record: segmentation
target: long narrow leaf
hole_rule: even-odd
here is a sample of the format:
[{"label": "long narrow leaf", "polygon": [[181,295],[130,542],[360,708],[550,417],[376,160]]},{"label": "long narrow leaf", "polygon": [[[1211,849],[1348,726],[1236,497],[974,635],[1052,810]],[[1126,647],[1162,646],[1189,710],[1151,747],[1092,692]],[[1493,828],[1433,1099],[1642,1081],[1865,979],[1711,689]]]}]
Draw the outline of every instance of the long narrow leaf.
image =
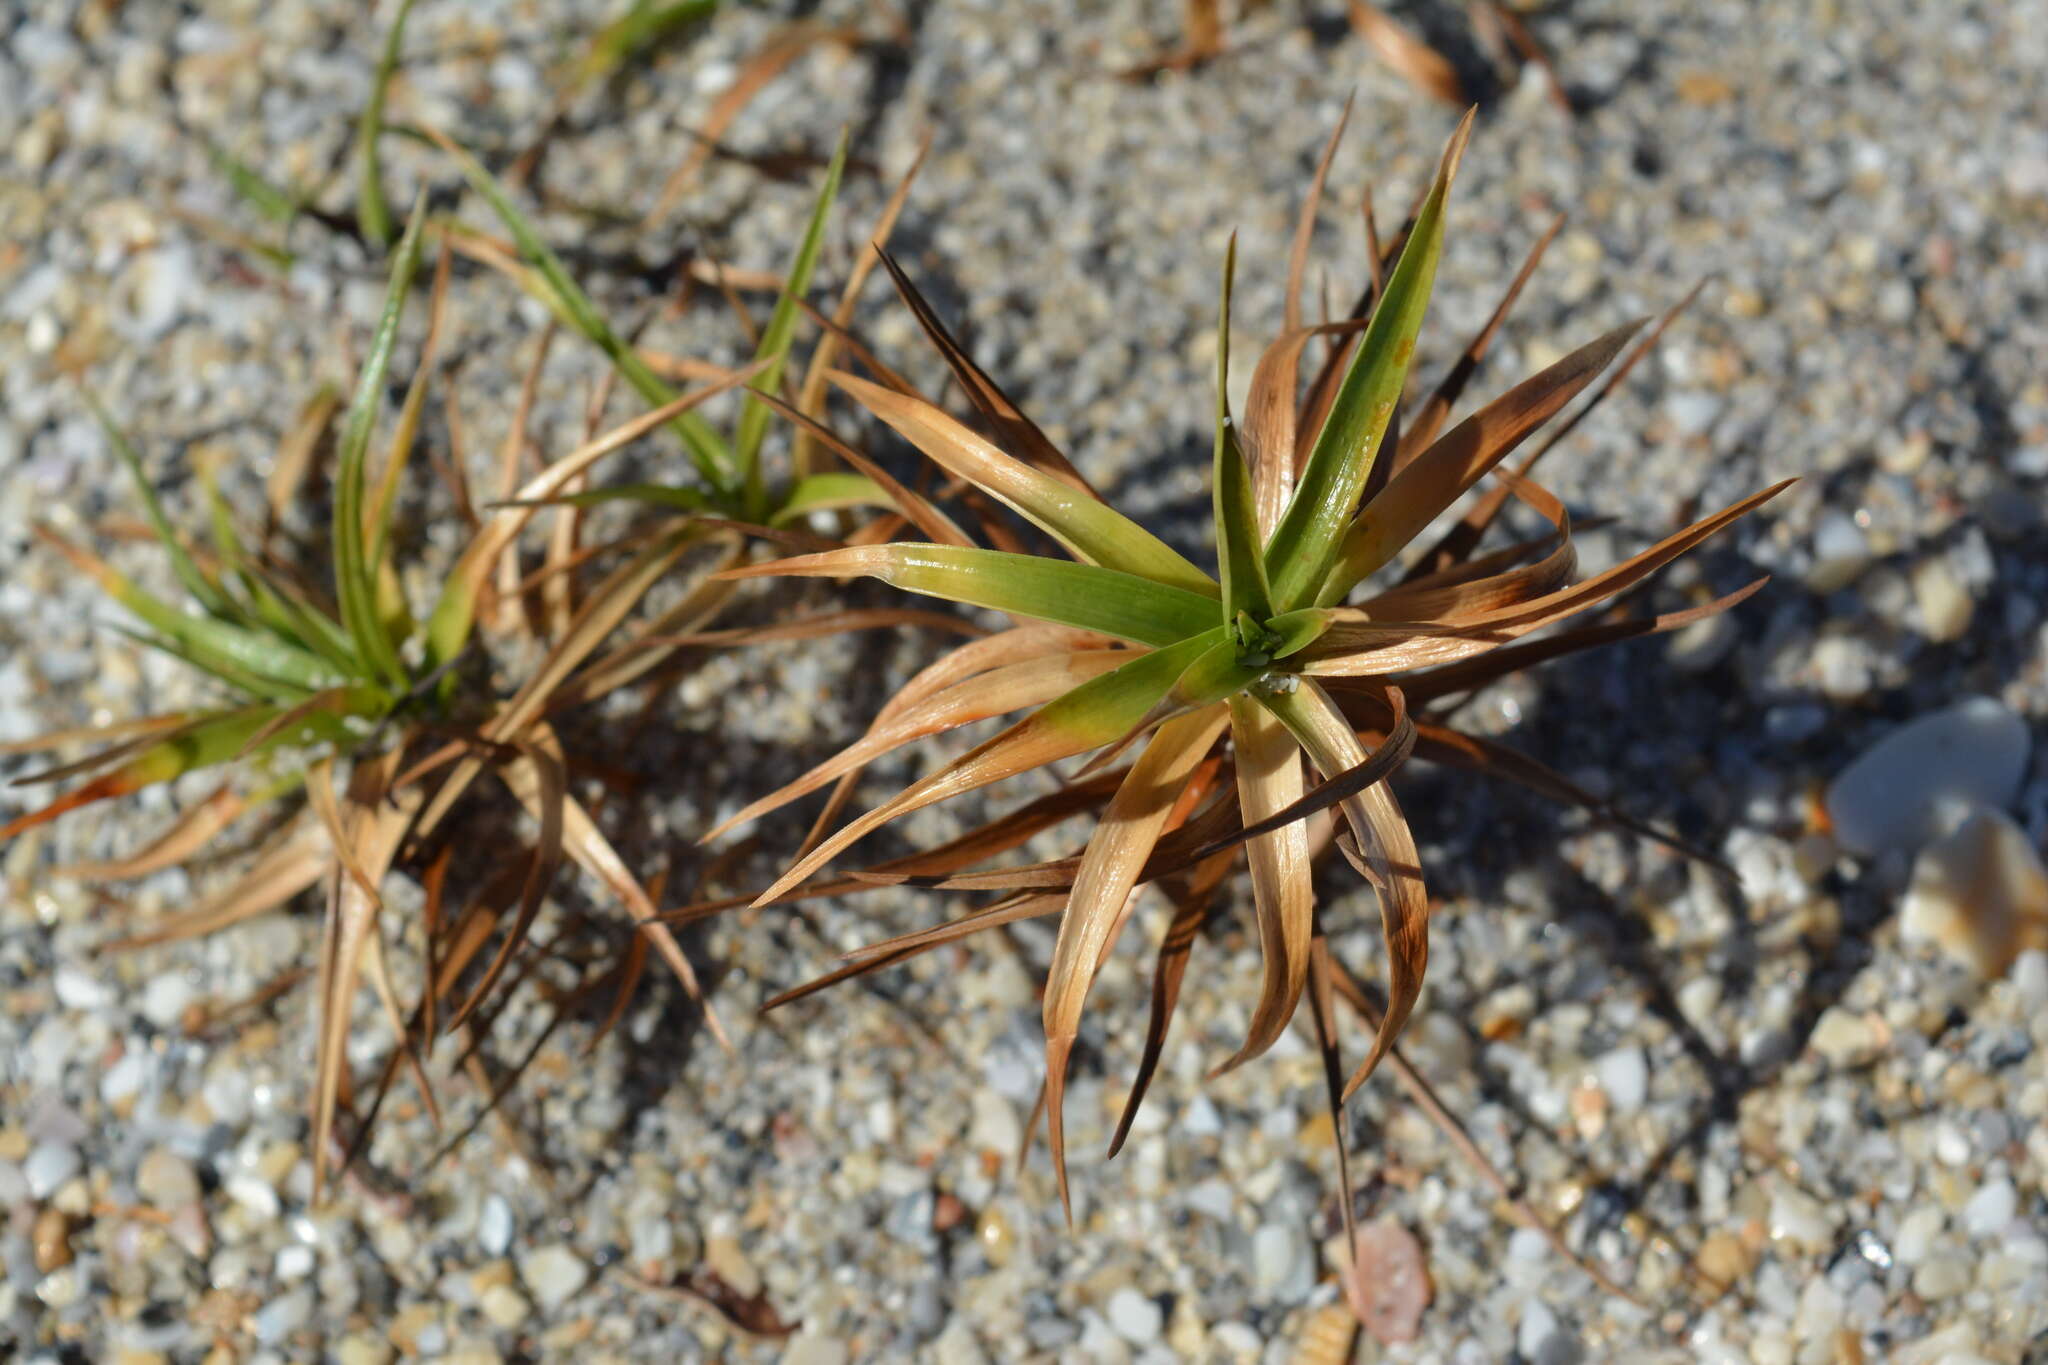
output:
[{"label": "long narrow leaf", "polygon": [[1309,604],[1326,577],[1354,513],[1402,391],[1415,342],[1428,303],[1443,240],[1445,201],[1471,126],[1469,113],[1452,137],[1413,230],[1339,388],[1286,511],[1268,546],[1267,561],[1277,609],[1286,610]]},{"label": "long narrow leaf", "polygon": [[1206,596],[1216,593],[1214,582],[1175,551],[1099,499],[1010,456],[933,405],[837,370],[827,377],[947,471],[978,486],[1059,540],[1083,561]]},{"label": "long narrow leaf", "polygon": [[[771,391],[779,389],[799,310],[799,301],[806,294],[821,248],[829,215],[839,188],[847,154],[848,134],[841,132],[805,232],[785,280],[783,292],[762,334],[753,359],[762,364],[757,384]],[[741,412],[734,440],[734,452],[744,484],[747,516],[757,520],[765,519],[767,513],[758,453],[769,424],[770,410],[758,401],[749,400]]]},{"label": "long narrow leaf", "polygon": [[423,196],[416,204],[395,256],[381,316],[349,407],[339,451],[334,487],[333,541],[335,560],[335,586],[343,623],[359,656],[374,674],[403,687],[408,675],[377,608],[377,573],[370,562],[364,529],[367,455],[404,306],[419,261],[426,204]]},{"label": "long narrow leaf", "polygon": [[824,577],[873,576],[908,591],[1092,631],[1148,645],[1165,646],[1205,631],[1215,622],[1215,602],[1187,591],[1106,568],[996,551],[925,544],[897,543],[849,548],[726,570],[726,578],[789,576]]}]

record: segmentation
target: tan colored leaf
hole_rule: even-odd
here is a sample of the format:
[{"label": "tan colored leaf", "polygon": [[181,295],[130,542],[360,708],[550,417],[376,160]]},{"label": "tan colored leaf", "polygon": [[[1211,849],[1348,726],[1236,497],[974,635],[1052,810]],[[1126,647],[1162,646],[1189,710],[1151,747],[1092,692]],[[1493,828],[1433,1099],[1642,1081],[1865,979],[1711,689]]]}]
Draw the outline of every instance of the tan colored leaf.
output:
[{"label": "tan colored leaf", "polygon": [[[1248,845],[1263,969],[1261,990],[1243,1046],[1217,1070],[1226,1071],[1266,1051],[1288,1026],[1305,981],[1314,908],[1305,826],[1295,822],[1248,840]],[[1300,752],[1283,725],[1248,696],[1231,697],[1229,707],[1240,806],[1247,824],[1263,820],[1299,800],[1303,792]]]},{"label": "tan colored leaf", "polygon": [[1348,0],[1352,27],[1387,65],[1421,91],[1447,103],[1462,107],[1469,103],[1455,70],[1442,54],[1386,15],[1379,7],[1364,0]]},{"label": "tan colored leaf", "polygon": [[[1346,1098],[1371,1075],[1391,1047],[1419,995],[1428,959],[1427,903],[1413,837],[1387,784],[1383,780],[1344,800],[1342,807],[1364,865],[1377,882],[1389,978],[1389,1007],[1369,1053],[1346,1087]],[[1315,765],[1326,773],[1341,773],[1365,763],[1369,756],[1339,709],[1317,683],[1304,679],[1293,693],[1264,695],[1261,700],[1287,727]]]},{"label": "tan colored leaf", "polygon": [[185,862],[215,838],[247,808],[243,798],[230,787],[224,784],[198,803],[191,806],[144,847],[123,858],[93,863],[70,864],[52,869],[52,875],[70,877],[86,881],[114,881],[132,879]]},{"label": "tan colored leaf", "polygon": [[1047,1055],[1047,1106],[1055,1170],[1063,1204],[1072,1215],[1064,1161],[1063,1105],[1065,1073],[1087,994],[1128,912],[1138,877],[1188,777],[1226,727],[1230,712],[1219,705],[1166,722],[1149,742],[1092,835],[1062,920],[1047,978],[1043,1009]]}]

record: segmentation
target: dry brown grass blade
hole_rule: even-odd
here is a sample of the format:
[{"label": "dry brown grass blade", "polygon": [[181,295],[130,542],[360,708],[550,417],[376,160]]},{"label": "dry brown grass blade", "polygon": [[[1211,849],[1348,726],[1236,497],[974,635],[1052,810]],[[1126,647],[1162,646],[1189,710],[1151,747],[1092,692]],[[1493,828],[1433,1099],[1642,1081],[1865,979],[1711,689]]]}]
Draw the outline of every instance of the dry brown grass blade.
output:
[{"label": "dry brown grass blade", "polygon": [[[690,998],[703,1011],[707,1029],[728,1053],[733,1045],[700,986],[696,973],[651,899],[581,804],[564,792],[560,800],[563,847],[570,857],[612,891],[626,908],[639,930],[650,938],[655,949],[678,978]],[[539,818],[547,818],[537,805],[553,795],[540,789],[536,767],[524,758],[506,765],[499,771],[516,798]],[[546,725],[534,725],[531,743],[560,761],[560,743]]]},{"label": "dry brown grass blade", "polygon": [[[190,725],[202,716],[197,712],[179,712],[135,718],[107,724],[72,727],[46,732],[24,739],[0,743],[0,756],[40,753],[73,745],[109,742],[128,743],[141,739],[143,748],[170,732]],[[16,778],[9,785],[23,785],[33,779]],[[138,750],[131,748],[121,752],[130,753]]]},{"label": "dry brown grass blade", "polygon": [[764,644],[817,638],[868,629],[891,628],[918,628],[935,630],[975,638],[985,638],[989,633],[985,627],[944,612],[905,608],[862,608],[822,613],[768,626],[730,628],[654,637],[637,642],[639,647],[706,648]]},{"label": "dry brown grass blade", "polygon": [[1357,1233],[1350,1166],[1348,1130],[1344,1110],[1344,1079],[1333,994],[1334,961],[1319,916],[1310,941],[1306,978],[1317,1045],[1324,1075],[1338,1163],[1340,1209],[1345,1241],[1345,1256],[1355,1263]]},{"label": "dry brown grass blade", "polygon": [[[866,246],[856,256],[833,316],[836,329],[825,329],[812,351],[795,407],[805,417],[822,419],[826,388],[825,373],[833,367],[844,329],[850,325],[861,292],[888,243],[914,181],[932,146],[932,133],[928,130],[920,140],[917,152],[886,203]],[[791,450],[792,467],[798,480],[817,471],[818,435],[807,426],[793,434]]]},{"label": "dry brown grass blade", "polygon": [[840,982],[892,966],[966,936],[1020,920],[1058,913],[1068,901],[1065,893],[1015,896],[945,924],[891,941],[894,946],[877,945],[862,956],[816,978],[771,997],[760,1007],[764,1012],[792,1003]]},{"label": "dry brown grass blade", "polygon": [[1390,477],[1430,446],[1483,360],[1500,329],[1547,250],[1567,219],[1559,212],[1536,241],[1497,306],[1411,420],[1391,461],[1381,462]]},{"label": "dry brown grass blade", "polygon": [[[1243,1045],[1212,1074],[1221,1074],[1264,1052],[1280,1036],[1291,1019],[1306,976],[1314,910],[1306,828],[1296,820],[1247,837],[1262,964],[1262,986]],[[1245,821],[1253,827],[1299,802],[1304,791],[1300,751],[1283,725],[1249,696],[1238,696],[1229,702],[1239,804]]]},{"label": "dry brown grass blade", "polygon": [[[1697,297],[1707,282],[1703,279],[1654,323],[1628,355],[1620,360],[1588,398],[1520,462],[1515,472],[1526,478],[1539,461],[1605,401],[1641,361],[1651,353],[1667,330]],[[1503,510],[1511,493],[1506,486],[1491,489],[1414,564],[1408,576],[1417,577],[1442,570],[1468,556]]]},{"label": "dry brown grass blade", "polygon": [[503,934],[497,950],[465,1000],[455,1008],[446,1026],[451,1031],[465,1025],[498,984],[513,956],[526,941],[546,895],[557,874],[564,849],[564,818],[568,800],[566,773],[556,754],[537,744],[516,745],[518,757],[503,770],[507,783],[539,824],[538,835],[529,854],[516,914]]},{"label": "dry brown grass blade", "polygon": [[[324,1193],[332,1138],[347,1071],[346,1047],[352,1002],[368,938],[374,933],[379,904],[374,894],[420,808],[417,792],[393,793],[388,785],[400,758],[395,752],[354,766],[350,776],[348,810],[340,819],[340,837],[335,849],[338,861],[329,877],[329,902],[316,990],[318,1029],[311,1123],[314,1144],[313,1199],[317,1205]],[[308,792],[323,784],[309,780]]]},{"label": "dry brown grass blade", "polygon": [[1339,572],[1355,583],[1384,565],[1409,544],[1459,496],[1590,383],[1642,325],[1636,321],[1609,332],[1520,383],[1453,428],[1394,476],[1377,496],[1363,506],[1345,540]]},{"label": "dry brown grass blade", "polygon": [[[617,1028],[635,996],[644,974],[649,954],[650,942],[646,935],[637,933],[629,937],[620,966],[616,972],[617,982],[612,1005],[583,1050],[583,1056],[587,1058],[594,1055],[599,1044]],[[659,904],[663,889],[659,883],[649,886],[649,897]]]},{"label": "dry brown grass blade", "polygon": [[[152,718],[151,728],[129,731],[130,736],[80,759],[13,777],[8,785],[18,787],[63,781],[112,766],[158,745],[170,743],[207,723],[212,717],[205,713],[181,713],[176,716]],[[79,730],[41,737],[24,743],[36,747],[25,751],[36,752],[104,731]]]},{"label": "dry brown grass blade", "polygon": [[1425,94],[1461,108],[1469,103],[1455,69],[1436,49],[1420,39],[1367,0],[1349,0],[1350,21],[1354,30],[1388,66]]},{"label": "dry brown grass blade", "polygon": [[1186,884],[1166,887],[1174,902],[1174,911],[1156,957],[1147,1028],[1141,1055],[1125,1104],[1104,1157],[1112,1160],[1121,1150],[1156,1073],[1193,947],[1216,891],[1235,863],[1234,854],[1217,854],[1196,868]]},{"label": "dry brown grass blade", "polygon": [[98,862],[63,865],[52,869],[51,876],[71,877],[86,881],[120,881],[134,878],[186,862],[230,825],[247,807],[241,796],[226,784],[191,806],[144,847],[122,858]]},{"label": "dry brown grass blade", "polygon": [[821,42],[834,41],[852,47],[861,40],[857,30],[824,27],[807,23],[793,23],[782,30],[742,65],[731,84],[724,88],[692,134],[694,145],[663,183],[655,203],[640,224],[643,231],[653,231],[668,214],[716,148],[719,139],[732,122],[769,82],[811,47]]},{"label": "dry brown grass blade", "polygon": [[229,888],[139,933],[129,934],[102,944],[101,951],[119,951],[203,936],[280,906],[316,883],[335,862],[325,838],[302,819],[292,825],[265,850]]},{"label": "dry brown grass blade", "polygon": [[905,518],[937,543],[971,547],[974,543],[953,521],[921,495],[910,489],[861,452],[840,438],[820,422],[779,398],[761,391],[755,391],[758,399],[797,426],[799,439],[806,438],[830,448],[858,472],[872,480],[890,497]]},{"label": "dry brown grass blade", "polygon": [[1339,121],[1331,133],[1320,155],[1300,211],[1291,245],[1284,302],[1283,333],[1294,333],[1301,328],[1301,295],[1310,243],[1330,167],[1347,126],[1355,98],[1354,94],[1347,96]]},{"label": "dry brown grass blade", "polygon": [[[890,698],[870,726],[871,731],[938,690],[986,668],[1060,649],[1076,649],[1105,642],[1098,637],[1066,627],[1029,623],[961,647],[923,669]],[[800,857],[810,852],[837,822],[851,796],[858,772],[843,774],[795,854]]]},{"label": "dry brown grass blade", "polygon": [[1156,57],[1119,70],[1114,74],[1120,79],[1130,81],[1146,79],[1165,71],[1188,71],[1222,54],[1226,47],[1220,0],[1183,0],[1183,36],[1180,45]]},{"label": "dry brown grass blade", "polygon": [[1496,30],[1521,60],[1537,65],[1545,76],[1547,92],[1553,104],[1569,117],[1576,117],[1577,113],[1547,53],[1519,17],[1509,8],[1492,0],[1471,0],[1467,7],[1476,29],[1484,38],[1490,29]]},{"label": "dry brown grass blade", "polygon": [[1091,497],[1097,497],[1092,487],[1042,431],[976,363],[962,345],[949,332],[912,281],[887,251],[880,251],[880,258],[904,301],[944,359],[974,406],[994,425],[1005,446],[1013,450],[1019,458]]},{"label": "dry brown grass blade", "polygon": [[[529,446],[531,415],[537,398],[538,386],[558,325],[551,317],[536,342],[532,359],[524,373],[516,402],[499,451],[500,498],[508,501],[521,491],[523,457]],[[512,535],[492,532],[501,525],[494,516],[472,542],[472,547],[494,539],[497,543],[488,566],[480,562],[470,572],[475,580],[474,591],[482,591],[482,573],[487,566],[494,579],[497,616],[493,623],[503,630],[518,622],[529,636],[534,633],[535,618],[525,610],[528,599],[519,590],[522,575],[515,530]],[[461,582],[470,557],[467,553],[458,562],[454,577]],[[571,487],[575,476],[561,482],[561,488]]]},{"label": "dry brown grass blade", "polygon": [[901,711],[873,728],[862,738],[786,785],[754,801],[703,835],[700,842],[715,839],[732,830],[849,773],[856,772],[881,756],[915,740],[972,723],[1043,704],[1129,661],[1129,650],[1099,649],[1031,658],[980,673]]},{"label": "dry brown grass blade", "polygon": [[1062,919],[1047,977],[1043,1006],[1047,1064],[1047,1108],[1056,1181],[1071,1222],[1071,1205],[1064,1160],[1063,1104],[1065,1072],[1088,992],[1127,915],[1139,885],[1138,879],[1188,779],[1228,725],[1228,708],[1214,705],[1163,723],[1133,766],[1090,838]]},{"label": "dry brown grass blade", "polygon": [[1307,342],[1317,337],[1355,334],[1367,324],[1359,319],[1289,330],[1264,349],[1255,368],[1248,394],[1244,432],[1245,450],[1252,462],[1256,511],[1261,535],[1270,538],[1294,489],[1296,454],[1301,439],[1296,427],[1300,364]]},{"label": "dry brown grass blade", "polygon": [[[1572,1249],[1552,1225],[1538,1214],[1487,1156],[1420,1073],[1396,1049],[1387,1061],[1401,1086],[1514,1215],[1514,1221],[1539,1233],[1553,1249],[1591,1278],[1598,1286],[1626,1301],[1638,1304],[1642,1301]],[[1369,1029],[1380,1030],[1384,1025],[1384,1014],[1369,997],[1363,986],[1333,957],[1332,984],[1338,997],[1351,1007]]]},{"label": "dry brown grass blade", "polygon": [[323,386],[302,407],[279,445],[268,476],[266,488],[268,515],[266,539],[300,495],[316,461],[316,456],[326,442],[335,416],[342,404],[342,392],[331,386]]},{"label": "dry brown grass blade", "polygon": [[856,361],[878,381],[899,392],[910,394],[920,394],[918,387],[905,376],[881,360],[873,348],[851,327],[840,323],[806,300],[797,299],[798,307],[820,328],[821,332],[832,338]]},{"label": "dry brown grass blade", "polygon": [[1510,674],[1562,656],[1634,638],[1677,630],[1729,609],[1748,599],[1770,581],[1767,574],[1734,591],[1697,606],[1652,616],[1600,622],[1494,650],[1482,658],[1438,668],[1404,680],[1404,685],[1418,704],[1473,690]]},{"label": "dry brown grass blade", "polygon": [[1461,632],[1528,631],[1545,626],[1588,609],[1634,586],[1694,547],[1784,491],[1796,480],[1783,480],[1695,522],[1618,565],[1571,586],[1524,603],[1476,615],[1454,628]]},{"label": "dry brown grass blade", "polygon": [[[464,550],[448,577],[455,584],[467,583],[480,587],[487,572],[511,546],[542,503],[560,493],[569,480],[599,460],[657,429],[681,413],[752,378],[762,367],[757,363],[727,374],[726,378],[690,392],[622,424],[555,461],[528,482],[510,493],[486,519],[483,528]],[[510,583],[515,587],[520,580],[515,567]]]},{"label": "dry brown grass blade", "polygon": [[[1390,1008],[1367,1057],[1347,1084],[1346,1098],[1369,1077],[1391,1047],[1419,995],[1428,956],[1427,903],[1413,837],[1387,782],[1381,781],[1342,801],[1341,808],[1351,829],[1362,871],[1374,882],[1380,905],[1389,983]],[[1304,748],[1313,764],[1326,774],[1347,772],[1367,762],[1370,757],[1338,707],[1316,682],[1306,679],[1290,697],[1266,699]]]},{"label": "dry brown grass blade", "polygon": [[734,537],[715,532],[705,538],[705,545],[723,545],[723,553],[678,602],[630,630],[623,641],[553,689],[544,710],[551,715],[599,698],[639,680],[662,666],[675,652],[670,648],[641,648],[641,640],[657,636],[690,634],[713,622],[733,598],[737,585],[717,578],[717,573],[743,563],[748,553],[746,545]]}]

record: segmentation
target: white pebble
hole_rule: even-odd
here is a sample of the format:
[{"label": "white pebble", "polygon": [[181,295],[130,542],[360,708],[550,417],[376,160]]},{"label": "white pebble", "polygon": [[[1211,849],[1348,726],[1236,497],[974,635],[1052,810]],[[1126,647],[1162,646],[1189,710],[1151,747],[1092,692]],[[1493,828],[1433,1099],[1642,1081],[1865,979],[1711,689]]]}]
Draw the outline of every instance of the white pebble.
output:
[{"label": "white pebble", "polygon": [[148,1054],[137,1049],[125,1053],[107,1069],[100,1082],[100,1093],[102,1100],[111,1105],[132,1097],[140,1091],[149,1073],[150,1065]]},{"label": "white pebble", "polygon": [[1901,908],[1900,931],[1906,941],[1932,944],[1949,957],[1987,978],[2003,975],[2024,948],[2040,947],[2048,927],[2048,872],[2025,833],[2006,816],[1996,810],[1980,810],[1953,833],[1927,846],[1917,858]]},{"label": "white pebble", "polygon": [[1999,1179],[1984,1183],[1965,1204],[1961,1214],[1962,1227],[1970,1236],[1981,1238],[1993,1236],[2003,1231],[2012,1221],[2017,1211],[2017,1192],[2011,1180]]},{"label": "white pebble", "polygon": [[90,974],[74,965],[66,965],[56,968],[53,979],[53,987],[59,1003],[67,1009],[85,1011],[101,1009],[112,1003],[115,998],[113,991]]},{"label": "white pebble", "polygon": [[1769,1208],[1769,1235],[1774,1242],[1784,1242],[1799,1250],[1816,1251],[1823,1249],[1832,1242],[1833,1224],[1824,1205],[1803,1191],[1789,1186],[1781,1186],[1774,1192]]},{"label": "white pebble", "polygon": [[1022,1140],[1022,1132],[1013,1103],[991,1089],[977,1088],[973,1099],[970,1141],[977,1149],[994,1151],[1007,1158],[1017,1150]]},{"label": "white pebble", "polygon": [[520,1261],[520,1273],[533,1297],[544,1310],[555,1310],[578,1292],[589,1280],[589,1271],[585,1262],[567,1246],[557,1243],[536,1249]]},{"label": "white pebble", "polygon": [[1835,592],[1853,582],[1870,563],[1871,555],[1868,543],[1863,533],[1847,515],[1837,511],[1827,513],[1820,519],[1814,535],[1812,563],[1806,574],[1806,584],[1814,592],[1824,594]]},{"label": "white pebble", "polygon": [[146,1202],[160,1209],[174,1210],[196,1202],[201,1198],[201,1185],[189,1161],[166,1148],[155,1148],[145,1155],[138,1166],[135,1179],[138,1192]]},{"label": "white pebble", "polygon": [[1292,1227],[1275,1223],[1260,1226],[1253,1237],[1253,1283],[1260,1293],[1283,1301],[1305,1295],[1310,1285],[1309,1251],[1303,1233]]},{"label": "white pebble", "polygon": [[1134,1345],[1145,1346],[1157,1339],[1163,1325],[1163,1312],[1155,1300],[1128,1286],[1116,1291],[1109,1300],[1107,1311],[1109,1322],[1123,1338]]},{"label": "white pebble", "polygon": [[1902,1266],[1914,1266],[1925,1260],[1946,1222],[1946,1215],[1938,1205],[1923,1204],[1910,1211],[1900,1222],[1892,1243],[1892,1249],[1895,1261]]},{"label": "white pebble", "polygon": [[257,1340],[265,1344],[276,1344],[283,1341],[304,1326],[311,1317],[315,1302],[314,1291],[309,1287],[300,1287],[270,1301],[254,1314],[252,1326]]},{"label": "white pebble", "polygon": [[833,1338],[807,1330],[793,1336],[781,1357],[782,1365],[845,1365],[849,1358],[845,1344]]},{"label": "white pebble", "polygon": [[492,1194],[484,1200],[479,1216],[476,1235],[479,1249],[490,1257],[502,1256],[510,1246],[514,1233],[514,1220],[509,1204],[500,1195]]},{"label": "white pebble", "polygon": [[229,1198],[260,1221],[267,1222],[274,1221],[280,1212],[281,1204],[275,1189],[260,1177],[247,1173],[230,1176],[222,1186]]},{"label": "white pebble", "polygon": [[32,1148],[21,1168],[31,1197],[40,1200],[47,1198],[80,1171],[83,1163],[76,1148],[67,1143],[43,1142]]},{"label": "white pebble", "polygon": [[1619,1114],[1628,1114],[1640,1109],[1648,1095],[1649,1073],[1645,1056],[1640,1047],[1629,1046],[1616,1049],[1603,1055],[1595,1062],[1595,1073],[1615,1112]]},{"label": "white pebble", "polygon": [[2028,760],[2031,741],[2026,724],[2002,703],[1980,695],[1924,716],[1892,731],[1846,767],[1827,788],[1826,804],[1842,845],[1862,854],[1918,847],[1956,827],[1974,808],[2002,808],[2012,800]]}]

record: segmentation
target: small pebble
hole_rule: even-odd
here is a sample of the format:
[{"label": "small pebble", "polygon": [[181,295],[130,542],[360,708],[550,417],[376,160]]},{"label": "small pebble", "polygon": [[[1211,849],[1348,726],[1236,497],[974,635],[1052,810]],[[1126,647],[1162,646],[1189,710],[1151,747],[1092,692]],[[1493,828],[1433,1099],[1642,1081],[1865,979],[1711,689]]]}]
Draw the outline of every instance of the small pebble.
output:
[{"label": "small pebble", "polygon": [[557,1243],[535,1249],[519,1261],[520,1274],[538,1305],[545,1311],[553,1311],[582,1289],[590,1277],[587,1263],[567,1246]]},{"label": "small pebble", "polygon": [[1629,1046],[1617,1049],[1601,1056],[1595,1063],[1595,1073],[1614,1110],[1621,1114],[1630,1114],[1641,1108],[1647,1098],[1649,1085],[1649,1072],[1644,1052],[1640,1047]]},{"label": "small pebble", "polygon": [[1986,697],[1974,697],[1919,718],[1890,732],[1842,770],[1827,789],[1826,804],[1838,839],[1848,849],[1865,855],[1898,848],[1915,849],[1961,824],[1975,808],[2002,809],[2013,799],[2032,744],[2026,724],[2003,704]]},{"label": "small pebble", "polygon": [[1900,930],[1905,941],[1930,944],[1984,978],[2003,976],[2021,950],[2048,945],[2048,872],[2027,836],[2011,819],[1994,810],[1981,810],[1953,833],[1924,848],[1917,860],[1901,907]]},{"label": "small pebble", "polygon": [[1106,1305],[1109,1323],[1124,1339],[1137,1346],[1149,1345],[1158,1338],[1164,1323],[1164,1314],[1157,1302],[1134,1288],[1127,1286],[1117,1290]]},{"label": "small pebble", "polygon": [[43,1142],[31,1149],[21,1167],[30,1196],[39,1200],[46,1199],[82,1169],[82,1160],[76,1148],[67,1143]]},{"label": "small pebble", "polygon": [[2011,1223],[2017,1211],[2017,1192],[2011,1180],[1997,1179],[1982,1184],[1966,1203],[1961,1214],[1962,1227],[1972,1237],[1987,1238],[2000,1233]]},{"label": "small pebble", "polygon": [[521,1324],[530,1315],[530,1305],[517,1289],[506,1283],[497,1283],[486,1288],[478,1298],[478,1307],[487,1320],[500,1329],[511,1329]]},{"label": "small pebble", "polygon": [[514,1218],[509,1204],[502,1196],[491,1194],[485,1198],[479,1213],[476,1236],[479,1249],[488,1257],[503,1256],[510,1247],[514,1234]]},{"label": "small pebble", "polygon": [[315,1305],[315,1293],[310,1287],[301,1287],[276,1298],[263,1305],[253,1316],[252,1327],[257,1340],[265,1345],[274,1345],[284,1341],[307,1323]]},{"label": "small pebble", "polygon": [[1358,1318],[1378,1341],[1389,1346],[1412,1341],[1418,1337],[1422,1318],[1433,1297],[1433,1287],[1421,1245],[1407,1227],[1387,1216],[1359,1227],[1355,1238],[1354,1262],[1344,1275],[1345,1291]]}]

